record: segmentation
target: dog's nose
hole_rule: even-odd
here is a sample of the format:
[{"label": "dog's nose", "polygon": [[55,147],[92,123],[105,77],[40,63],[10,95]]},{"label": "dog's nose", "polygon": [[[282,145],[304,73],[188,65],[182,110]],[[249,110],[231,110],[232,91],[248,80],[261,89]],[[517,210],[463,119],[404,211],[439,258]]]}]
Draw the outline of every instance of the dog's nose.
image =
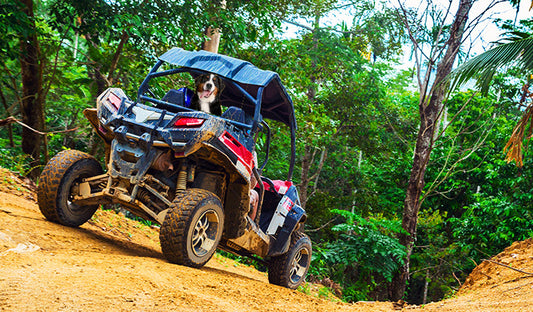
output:
[{"label": "dog's nose", "polygon": [[206,83],[206,89],[211,90],[213,88],[213,84],[211,83]]}]

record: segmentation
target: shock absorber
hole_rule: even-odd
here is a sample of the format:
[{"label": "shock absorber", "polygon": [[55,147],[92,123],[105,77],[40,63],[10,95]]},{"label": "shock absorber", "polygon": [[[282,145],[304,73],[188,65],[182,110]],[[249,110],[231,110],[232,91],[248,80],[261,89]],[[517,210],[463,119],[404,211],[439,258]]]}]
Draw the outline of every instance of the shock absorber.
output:
[{"label": "shock absorber", "polygon": [[187,172],[188,174],[187,166],[187,162],[185,161],[182,162],[181,168],[178,174],[177,182],[177,186],[176,189],[179,190],[184,190],[186,189],[187,179]]}]

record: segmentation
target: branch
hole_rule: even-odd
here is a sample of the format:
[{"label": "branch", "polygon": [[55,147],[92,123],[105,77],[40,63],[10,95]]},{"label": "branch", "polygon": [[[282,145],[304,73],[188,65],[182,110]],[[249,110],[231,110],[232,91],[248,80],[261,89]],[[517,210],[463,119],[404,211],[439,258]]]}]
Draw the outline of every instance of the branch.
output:
[{"label": "branch", "polygon": [[306,29],[310,31],[314,31],[314,29],[313,28],[306,25],[301,24],[296,22],[285,19],[283,19],[284,22]]},{"label": "branch", "polygon": [[[16,76],[12,74],[10,70],[8,69],[7,65],[4,60],[1,60],[5,73],[7,73],[10,78],[11,84],[10,89],[12,89],[15,96],[20,107],[22,104],[22,99],[20,96],[18,88],[18,84],[15,78]],[[11,107],[13,107],[17,104],[15,104]],[[8,112],[9,114],[10,110],[8,110]]]},{"label": "branch", "polygon": [[494,264],[502,266],[513,270],[524,274],[533,276],[533,274],[532,272],[528,272],[518,269],[514,268],[509,266],[492,260],[486,259],[482,259],[482,261],[487,261]]},{"label": "branch", "polygon": [[314,229],[306,230],[306,232],[316,232],[320,230],[321,230],[334,221],[338,219],[339,216],[337,214],[337,216],[331,219],[326,223],[323,225],[319,227]]},{"label": "branch", "polygon": [[[321,154],[317,170],[309,179],[309,180],[318,179],[318,176],[323,167],[327,154],[327,150],[328,149],[324,148],[321,153]],[[313,163],[314,161],[314,154],[313,156]]]},{"label": "branch", "polygon": [[[482,144],[484,143],[490,132],[494,124],[489,127],[489,128],[479,135],[477,140],[470,149],[466,149],[460,154],[458,159],[456,160],[447,168],[449,162],[453,152],[454,152],[453,145],[446,157],[445,163],[435,179],[432,183],[427,189],[427,190],[420,200],[421,205],[425,200],[428,197],[445,181],[450,177],[459,172],[464,170],[455,170],[458,164],[467,159],[476,151],[481,148]],[[471,171],[479,167],[484,160],[484,157],[478,164],[477,166],[465,172]]]},{"label": "branch", "polygon": [[[47,85],[43,88],[42,87],[42,92],[40,92],[39,97],[44,106],[44,103],[45,99],[51,87],[57,73],[58,64],[59,60],[59,56],[61,49],[62,43],[66,36],[66,33],[70,30],[69,26],[65,32],[65,36],[60,40],[59,41],[55,55],[53,69],[51,70],[52,74],[51,78],[49,80]],[[43,62],[41,62],[41,66],[43,66]]]},{"label": "branch", "polygon": [[389,116],[386,114],[384,114],[387,123],[390,127],[395,135],[405,146],[409,146],[409,142],[399,134],[394,126],[391,122]]},{"label": "branch", "polygon": [[12,116],[9,117],[5,119],[1,120],[0,121],[0,127],[8,125],[13,123],[17,123],[22,126],[38,134],[43,135],[61,133],[76,131],[79,127],[74,128],[60,131],[43,132],[36,130],[22,122],[18,120]]},{"label": "branch", "polygon": [[415,46],[416,50],[419,50],[426,59],[429,59],[429,57],[425,55],[424,51],[423,51],[414,35],[407,19],[407,12],[403,5],[399,0],[398,2],[401,10],[403,14],[400,14],[397,9],[395,10],[399,13],[398,14],[402,19],[407,29],[409,36],[411,40]]},{"label": "branch", "polygon": [[[454,116],[450,119],[446,125],[440,132],[436,137],[436,139],[442,137],[448,128],[453,122],[464,110],[473,99],[477,92],[474,92],[468,99],[461,107]],[[444,105],[443,108],[444,110]]]},{"label": "branch", "polygon": [[327,156],[327,150],[325,147],[322,151],[319,163],[317,170],[314,175],[310,177],[310,180],[315,179],[315,184],[314,182],[313,190],[309,196],[307,197],[309,198],[315,194],[317,190],[319,177]]},{"label": "branch", "polygon": [[[293,21],[287,19],[283,19],[282,21],[295,26],[300,27],[313,32],[314,31],[316,31],[316,29],[312,27]],[[331,27],[318,27],[318,29],[326,28],[331,31],[342,34],[350,34],[354,35],[358,33],[357,31],[345,31],[341,30]]]},{"label": "branch", "polygon": [[462,284],[458,277],[455,275],[455,272],[452,272],[452,275],[458,283],[461,288]]},{"label": "branch", "polygon": [[119,59],[121,55],[124,45],[128,40],[130,36],[129,35],[126,31],[125,29],[124,29],[121,36],[121,39],[118,45],[112,60],[108,74],[107,78],[108,82],[112,85],[114,80],[113,74],[117,67]]}]

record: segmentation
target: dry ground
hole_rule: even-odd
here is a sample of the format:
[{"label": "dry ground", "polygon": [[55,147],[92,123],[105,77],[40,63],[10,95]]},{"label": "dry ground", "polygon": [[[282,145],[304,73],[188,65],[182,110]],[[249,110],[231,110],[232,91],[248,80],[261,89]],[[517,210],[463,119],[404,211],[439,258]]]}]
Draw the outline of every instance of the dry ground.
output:
[{"label": "dry ground", "polygon": [[454,298],[422,306],[399,306],[389,302],[362,302],[351,304],[343,303],[333,298],[325,299],[269,284],[265,273],[217,255],[201,270],[171,264],[165,261],[160,251],[157,229],[151,228],[109,211],[97,211],[92,220],[79,228],[69,228],[46,221],[39,211],[34,193],[28,189],[28,184],[7,171],[0,169],[0,311],[7,311],[222,311],[470,311],[533,311],[533,275],[511,270],[500,263],[527,272],[533,272],[533,239],[515,243],[499,255],[477,267]]}]

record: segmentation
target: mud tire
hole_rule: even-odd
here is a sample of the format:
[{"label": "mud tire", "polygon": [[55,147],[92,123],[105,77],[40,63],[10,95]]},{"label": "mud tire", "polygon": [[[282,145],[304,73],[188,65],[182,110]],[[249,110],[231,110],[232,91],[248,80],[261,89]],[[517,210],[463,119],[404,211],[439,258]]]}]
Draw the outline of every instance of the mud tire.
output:
[{"label": "mud tire", "polygon": [[75,182],[81,179],[102,174],[103,172],[102,168],[96,159],[91,155],[75,150],[66,150],[60,152],[51,159],[45,167],[40,176],[37,193],[39,209],[46,219],[53,222],[72,227],[77,227],[89,220],[97,209],[99,205],[83,206],[79,206],[69,201],[71,189]]},{"label": "mud tire", "polygon": [[223,232],[224,222],[224,214],[220,200],[216,195],[209,191],[201,189],[189,189],[178,194],[171,205],[160,230],[160,241],[162,252],[169,262],[196,268],[204,266],[210,259],[215,252]]},{"label": "mud tire", "polygon": [[268,278],[270,283],[292,289],[295,289],[302,284],[304,280],[310,265],[312,250],[311,241],[308,236],[300,232],[295,231],[292,235],[289,250],[284,254],[270,259],[268,263]]}]

